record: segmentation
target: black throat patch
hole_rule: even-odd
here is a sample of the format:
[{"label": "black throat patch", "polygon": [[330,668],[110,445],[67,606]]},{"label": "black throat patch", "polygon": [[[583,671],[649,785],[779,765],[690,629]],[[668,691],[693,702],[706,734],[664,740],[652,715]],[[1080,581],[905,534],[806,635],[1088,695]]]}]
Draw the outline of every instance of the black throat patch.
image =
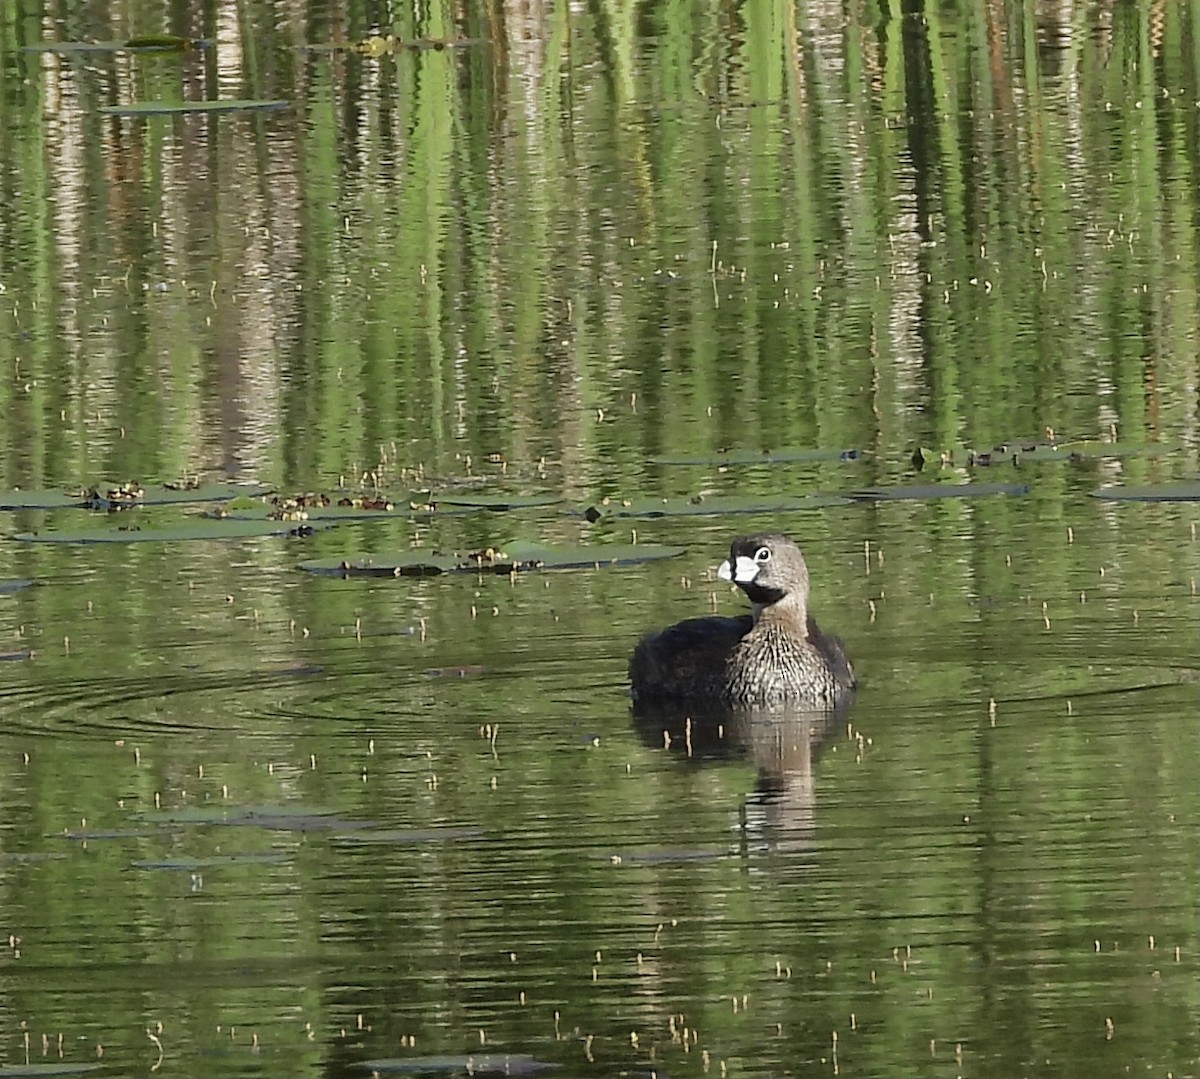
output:
[{"label": "black throat patch", "polygon": [[752,603],[764,606],[773,604],[784,598],[787,593],[783,590],[752,582],[744,584],[739,584]]}]

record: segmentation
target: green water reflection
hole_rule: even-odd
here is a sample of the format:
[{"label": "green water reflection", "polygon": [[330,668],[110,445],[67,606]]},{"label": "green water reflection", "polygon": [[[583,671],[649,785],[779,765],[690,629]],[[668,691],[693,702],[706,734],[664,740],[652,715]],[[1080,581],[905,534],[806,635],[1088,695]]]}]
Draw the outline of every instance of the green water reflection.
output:
[{"label": "green water reflection", "polygon": [[[82,526],[85,510],[0,511],[0,579],[36,582],[0,595],[0,894],[8,945],[0,950],[0,1060],[177,1076],[361,1074],[364,1061],[417,1060],[432,1074],[481,1058],[573,1074],[977,1076],[1192,1075],[1199,1071],[1197,503],[1101,501],[1096,487],[1193,480],[1197,473],[1199,23],[1186,4],[684,5],[299,5],[247,0],[241,4],[13,6],[0,22],[0,489],[212,477],[302,491],[349,484],[557,496],[562,504],[345,523],[309,538],[64,547],[18,543],[17,532]],[[634,722],[623,685],[626,655],[646,628],[740,603],[710,576],[733,534],[769,526],[804,543],[821,624],[843,636],[864,682],[851,712],[818,729]],[[299,562],[429,547],[466,553],[512,542],[629,543],[685,546],[681,558],[633,567],[394,580],[312,577]],[[585,517],[600,499],[757,499],[789,508],[737,516]],[[953,481],[1009,485],[1017,493],[965,498],[787,503],[784,498]],[[271,113],[120,119],[101,106],[218,98],[290,101]],[[159,32],[213,41],[208,49],[160,54],[32,49],[57,40],[110,42]],[[967,454],[1067,438],[1155,448],[1150,452]],[[386,27],[419,47],[363,56],[348,46]],[[187,508],[143,509],[89,523],[180,522]],[[719,451],[808,449],[768,464],[722,460]],[[220,806],[259,807],[258,819],[216,822],[187,815]]]}]

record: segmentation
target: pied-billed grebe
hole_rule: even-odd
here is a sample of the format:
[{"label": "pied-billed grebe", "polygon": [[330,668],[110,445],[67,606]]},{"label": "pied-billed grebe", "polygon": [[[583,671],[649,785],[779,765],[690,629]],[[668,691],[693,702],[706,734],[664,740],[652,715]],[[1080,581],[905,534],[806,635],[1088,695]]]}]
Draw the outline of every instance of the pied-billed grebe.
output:
[{"label": "pied-billed grebe", "polygon": [[809,575],[802,552],[789,538],[778,534],[761,534],[734,539],[728,559],[716,570],[720,578],[737,584],[753,602],[752,613],[738,617],[706,617],[690,619],[644,637],[635,648],[628,665],[634,701],[713,701],[736,707],[790,703],[822,707],[833,706],[855,686],[853,671],[839,638],[823,633],[808,613]]}]

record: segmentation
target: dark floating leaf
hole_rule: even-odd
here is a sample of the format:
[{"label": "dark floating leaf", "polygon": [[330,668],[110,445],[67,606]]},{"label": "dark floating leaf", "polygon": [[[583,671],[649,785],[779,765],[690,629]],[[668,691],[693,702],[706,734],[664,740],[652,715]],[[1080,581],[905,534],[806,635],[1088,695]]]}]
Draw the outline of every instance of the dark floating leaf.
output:
[{"label": "dark floating leaf", "polygon": [[560,504],[563,500],[560,496],[548,495],[514,495],[464,491],[433,492],[428,499],[434,510],[443,506],[458,507],[466,507],[499,511],[530,508],[537,508]]},{"label": "dark floating leaf", "polygon": [[488,548],[474,552],[450,555],[428,550],[415,550],[393,554],[366,555],[355,558],[311,560],[301,563],[298,568],[316,574],[340,576],[429,576],[443,573],[480,572],[508,573],[539,569],[598,568],[604,566],[629,565],[673,557],[683,553],[684,548],[644,544],[630,545],[601,545],[566,548],[550,547],[524,541],[513,541],[502,549]]},{"label": "dark floating leaf", "polygon": [[353,558],[341,558],[312,560],[300,563],[298,568],[314,574],[345,577],[358,576],[396,577],[403,576],[430,576],[457,571],[464,568],[457,557],[430,550],[414,550],[396,554],[366,555]]},{"label": "dark floating leaf", "polygon": [[688,455],[666,455],[649,458],[652,463],[662,465],[699,465],[732,466],[824,461],[857,461],[863,454],[857,449],[805,448],[768,450],[733,449],[721,450],[706,454]]},{"label": "dark floating leaf", "polygon": [[555,1063],[544,1061],[527,1054],[481,1054],[464,1056],[435,1056],[400,1058],[383,1058],[358,1062],[355,1066],[372,1072],[389,1073],[404,1073],[441,1072],[474,1076],[486,1075],[527,1076],[558,1067]]},{"label": "dark floating leaf", "polygon": [[122,105],[102,106],[98,111],[104,114],[122,116],[149,116],[194,113],[255,112],[287,108],[290,102],[283,100],[270,100],[230,99],[226,100],[204,100],[173,103],[163,102],[139,102]]},{"label": "dark floating leaf", "polygon": [[0,595],[14,593],[29,587],[35,583],[33,579],[13,579],[15,580],[0,581]]},{"label": "dark floating leaf", "polygon": [[232,540],[271,536],[307,537],[317,530],[333,527],[333,522],[295,522],[264,520],[228,519],[215,520],[196,517],[184,523],[157,525],[134,523],[118,527],[19,533],[14,538],[24,542],[72,544],[155,542],[172,542],[202,540]]},{"label": "dark floating leaf", "polygon": [[133,868],[157,870],[184,871],[193,872],[208,869],[247,865],[281,864],[289,861],[289,856],[283,852],[257,852],[192,858],[184,857],[161,859],[143,859],[130,863]]},{"label": "dark floating leaf", "polygon": [[165,34],[150,34],[135,37],[127,40],[124,45],[124,49],[139,51],[173,51],[182,52],[197,48],[208,47],[212,43],[204,39],[194,39]]},{"label": "dark floating leaf", "polygon": [[1175,501],[1200,501],[1200,480],[1176,482],[1151,485],[1117,485],[1099,488],[1091,492],[1092,496],[1106,500],[1158,502]]},{"label": "dark floating leaf", "polygon": [[333,844],[349,848],[356,848],[374,846],[419,844],[433,842],[446,842],[479,838],[484,835],[483,829],[476,827],[439,827],[428,829],[414,829],[366,830],[352,831],[332,836],[330,840]]},{"label": "dark floating leaf", "polygon": [[611,517],[636,517],[645,518],[794,512],[848,504],[851,500],[839,495],[813,494],[812,495],[767,497],[749,496],[694,496],[690,498],[647,498],[629,499],[607,498],[586,508],[583,515],[592,522]]},{"label": "dark floating leaf", "polygon": [[848,493],[850,498],[858,501],[913,500],[929,500],[956,497],[979,497],[1001,494],[1015,496],[1027,494],[1030,489],[1026,484],[975,483],[955,484],[941,484],[862,488]]}]

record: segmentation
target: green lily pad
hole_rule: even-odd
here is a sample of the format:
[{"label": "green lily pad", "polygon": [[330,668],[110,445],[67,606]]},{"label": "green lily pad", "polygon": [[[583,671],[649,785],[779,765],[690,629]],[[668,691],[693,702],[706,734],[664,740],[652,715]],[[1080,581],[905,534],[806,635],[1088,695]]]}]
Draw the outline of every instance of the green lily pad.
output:
[{"label": "green lily pad", "polygon": [[649,458],[652,463],[662,465],[701,465],[724,466],[823,461],[856,461],[863,455],[856,449],[807,448],[803,449],[784,449],[756,451],[749,449],[724,449],[705,454],[689,455],[666,455]]},{"label": "green lily pad", "polygon": [[317,530],[333,527],[332,522],[296,522],[265,520],[260,521],[237,519],[212,520],[196,516],[183,523],[157,526],[137,523],[117,527],[18,533],[14,538],[23,542],[73,544],[154,542],[174,542],[200,540],[231,540],[271,536],[307,537]]},{"label": "green lily pad", "polygon": [[1108,500],[1125,501],[1200,501],[1200,480],[1177,482],[1152,485],[1117,485],[1098,488],[1090,493],[1095,497]]},{"label": "green lily pad", "polygon": [[148,116],[198,113],[251,112],[284,109],[291,103],[284,100],[229,99],[225,100],[203,100],[172,103],[158,101],[129,103],[124,105],[101,106],[98,111],[104,114],[122,116]]},{"label": "green lily pad", "polygon": [[858,501],[913,500],[929,500],[956,497],[981,497],[1000,494],[1015,496],[1027,494],[1030,489],[1026,484],[974,483],[957,484],[948,483],[927,485],[902,485],[886,487],[863,488],[848,493],[850,498]]},{"label": "green lily pad", "polygon": [[260,496],[270,490],[266,487],[225,483],[191,484],[154,484],[143,486],[139,484],[102,482],[79,488],[44,490],[13,490],[0,493],[0,510],[83,508],[101,510],[147,505],[164,505],[230,501],[242,497]]},{"label": "green lily pad", "polygon": [[603,566],[629,565],[673,557],[683,553],[685,548],[645,544],[627,545],[592,545],[569,548],[553,547],[520,540],[506,544],[503,548],[490,548],[462,555],[426,550],[414,550],[391,554],[377,554],[351,558],[310,560],[300,564],[298,568],[315,574],[341,576],[428,576],[446,573],[479,572],[508,573],[539,569],[599,568]]},{"label": "green lily pad", "polygon": [[655,518],[662,517],[793,512],[849,504],[850,499],[839,495],[813,494],[812,495],[764,497],[750,496],[695,496],[688,498],[647,498],[629,499],[607,498],[588,507],[583,515],[592,522],[611,517],[623,517]]}]

